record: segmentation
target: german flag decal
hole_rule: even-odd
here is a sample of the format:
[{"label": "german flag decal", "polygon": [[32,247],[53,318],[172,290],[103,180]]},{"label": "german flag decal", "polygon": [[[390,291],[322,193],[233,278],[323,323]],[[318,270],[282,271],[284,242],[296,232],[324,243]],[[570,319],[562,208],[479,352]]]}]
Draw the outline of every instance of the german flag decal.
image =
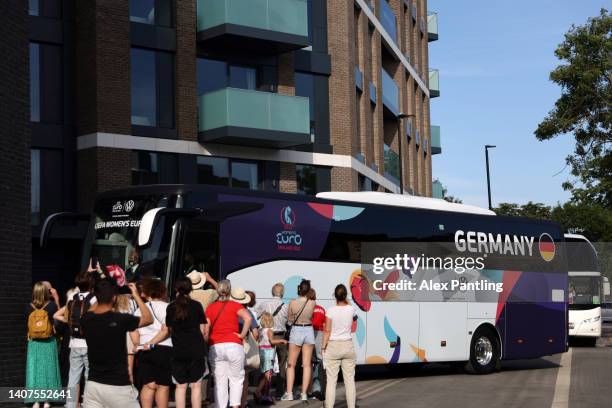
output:
[{"label": "german flag decal", "polygon": [[547,262],[553,261],[555,254],[555,250],[556,250],[553,238],[547,233],[542,233],[539,238],[539,251],[542,258]]}]

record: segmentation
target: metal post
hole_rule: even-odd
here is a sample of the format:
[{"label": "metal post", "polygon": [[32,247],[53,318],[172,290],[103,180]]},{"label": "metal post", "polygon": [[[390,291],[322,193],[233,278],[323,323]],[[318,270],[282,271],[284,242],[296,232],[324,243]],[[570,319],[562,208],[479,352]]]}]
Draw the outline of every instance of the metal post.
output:
[{"label": "metal post", "polygon": [[491,145],[485,145],[486,168],[487,183],[488,195],[488,201],[489,209],[492,210],[492,201],[491,192],[490,177],[489,162],[489,158],[488,149],[490,148],[494,148],[497,146]]}]

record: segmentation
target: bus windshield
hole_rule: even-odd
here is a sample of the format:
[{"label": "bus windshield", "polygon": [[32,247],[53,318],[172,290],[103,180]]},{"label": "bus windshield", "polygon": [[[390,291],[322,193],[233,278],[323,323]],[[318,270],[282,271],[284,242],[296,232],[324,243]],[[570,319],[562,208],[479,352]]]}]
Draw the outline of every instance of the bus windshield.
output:
[{"label": "bus windshield", "polygon": [[574,306],[579,307],[582,305],[599,305],[601,302],[601,276],[569,276],[569,299],[570,307]]},{"label": "bus windshield", "polygon": [[146,196],[112,199],[102,199],[97,202],[94,208],[94,219],[85,250],[83,262],[86,268],[90,261],[94,268],[97,261],[104,272],[110,268],[119,267],[125,272],[127,280],[134,281],[146,276],[154,276],[165,280],[172,230],[172,226],[162,219],[153,232],[151,244],[144,248],[139,248],[137,244],[138,230],[143,215],[149,210],[159,207],[174,207],[177,197],[159,196]]}]

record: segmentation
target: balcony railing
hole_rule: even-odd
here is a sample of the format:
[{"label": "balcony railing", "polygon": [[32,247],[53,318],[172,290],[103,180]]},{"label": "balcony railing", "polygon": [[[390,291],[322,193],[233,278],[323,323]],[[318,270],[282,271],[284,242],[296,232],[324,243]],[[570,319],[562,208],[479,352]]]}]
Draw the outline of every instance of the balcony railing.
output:
[{"label": "balcony railing", "polygon": [[371,103],[376,104],[377,102],[377,89],[374,83],[370,82],[369,86],[369,90]]},{"label": "balcony railing", "polygon": [[431,154],[434,155],[439,154],[442,152],[441,145],[441,141],[440,126],[438,126],[432,125],[430,129],[431,147]]},{"label": "balcony railing", "polygon": [[384,170],[385,176],[395,183],[399,185],[400,176],[399,155],[395,152],[386,144],[384,144]]},{"label": "balcony railing", "polygon": [[394,42],[397,42],[397,18],[393,10],[386,0],[380,0],[380,5],[381,9],[380,14],[381,18],[381,22],[383,26],[387,32]]},{"label": "balcony railing", "polygon": [[390,75],[383,69],[381,70],[382,76],[382,93],[383,105],[396,116],[399,114],[399,91],[398,86]]},{"label": "balcony railing", "polygon": [[439,71],[436,69],[431,69],[429,72],[429,88],[430,96],[431,98],[438,97],[440,96],[439,77]]},{"label": "balcony railing", "polygon": [[230,144],[244,144],[257,146],[286,147],[309,143],[311,138],[310,129],[309,98],[283,95],[272,93],[233,88],[224,88],[200,96],[199,103],[199,128],[201,142],[214,142]]},{"label": "balcony railing", "polygon": [[[197,20],[198,40],[211,42],[216,39],[219,47],[227,45],[249,47],[259,47],[259,53],[283,52],[308,46],[308,11],[307,0],[197,0]],[[258,40],[253,44],[249,43]]]},{"label": "balcony railing", "polygon": [[433,41],[437,41],[438,39],[438,17],[437,13],[431,13],[427,16],[428,36],[428,41],[432,42]]},{"label": "balcony railing", "polygon": [[355,66],[355,83],[358,90],[363,91],[363,75],[359,68],[360,67]]}]

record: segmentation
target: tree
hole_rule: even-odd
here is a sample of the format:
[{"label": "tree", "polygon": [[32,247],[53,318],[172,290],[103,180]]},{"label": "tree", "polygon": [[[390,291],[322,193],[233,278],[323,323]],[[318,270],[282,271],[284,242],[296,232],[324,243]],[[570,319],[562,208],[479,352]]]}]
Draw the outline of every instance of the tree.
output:
[{"label": "tree", "polygon": [[570,166],[573,179],[565,182],[562,186],[573,193],[573,202],[596,203],[608,209],[612,208],[612,136],[610,110],[612,103],[612,14],[603,8],[599,16],[589,19],[586,25],[571,28],[565,35],[565,39],[556,49],[555,54],[563,63],[551,72],[550,79],[561,87],[561,96],[556,102],[554,108],[535,130],[536,138],[541,141],[551,139],[564,134],[573,134],[576,143],[574,153],[566,158],[566,163]]},{"label": "tree", "polygon": [[493,209],[497,215],[519,216],[542,219],[550,219],[551,211],[551,207],[545,205],[541,203],[534,203],[530,201],[527,204],[520,206],[514,203],[500,203],[498,207]]},{"label": "tree", "polygon": [[446,186],[442,186],[442,191],[443,199],[448,202],[453,203],[458,203],[460,204],[464,202],[460,199],[456,197],[449,195],[447,195],[448,191],[447,187]]}]

